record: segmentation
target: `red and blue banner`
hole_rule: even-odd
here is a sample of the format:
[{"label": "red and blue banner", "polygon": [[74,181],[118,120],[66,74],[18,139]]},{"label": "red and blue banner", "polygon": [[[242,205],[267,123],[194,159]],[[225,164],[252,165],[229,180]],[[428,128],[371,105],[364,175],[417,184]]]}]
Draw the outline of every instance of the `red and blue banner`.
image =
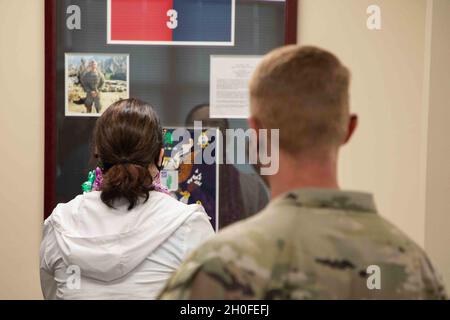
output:
[{"label": "red and blue banner", "polygon": [[235,0],[108,0],[108,15],[107,20],[108,44],[132,44],[155,45],[234,45],[234,26]]}]

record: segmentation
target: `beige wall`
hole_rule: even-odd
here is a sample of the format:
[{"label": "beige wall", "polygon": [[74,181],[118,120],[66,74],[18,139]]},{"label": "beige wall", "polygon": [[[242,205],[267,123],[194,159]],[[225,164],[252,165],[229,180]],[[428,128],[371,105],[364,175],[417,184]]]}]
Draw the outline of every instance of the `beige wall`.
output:
[{"label": "beige wall", "polygon": [[0,201],[2,205],[0,211],[0,299],[22,299],[41,298],[38,269],[38,252],[41,233],[43,202],[44,106],[44,0],[0,0],[0,94],[1,98],[0,113],[0,149],[2,153],[0,157]]},{"label": "beige wall", "polygon": [[449,128],[450,120],[450,0],[434,0],[432,7],[432,19],[431,28],[432,32],[430,56],[429,89],[429,100],[427,170],[425,247],[438,266],[446,281],[448,289],[450,289],[450,163],[450,132]]},{"label": "beige wall", "polygon": [[[383,215],[399,226],[419,243],[424,245],[424,193],[422,161],[421,152],[426,149],[423,143],[424,125],[423,116],[425,111],[423,107],[426,5],[426,0],[341,0],[337,1],[321,0],[301,0],[299,10],[299,43],[319,45],[336,53],[352,71],[351,106],[360,118],[360,127],[350,144],[344,149],[340,169],[340,179],[343,187],[374,192],[379,210]],[[366,26],[367,15],[366,10],[368,6],[375,3],[380,4],[382,15],[382,28],[378,31],[369,31]]]},{"label": "beige wall", "polygon": [[[450,91],[448,85],[450,81],[450,0],[341,0],[337,1],[323,0],[301,0],[299,8],[299,43],[318,45],[335,52],[352,71],[351,105],[360,118],[360,126],[353,140],[343,151],[340,167],[340,180],[344,188],[374,192],[381,214],[397,225],[430,253],[440,272],[446,275],[447,284],[450,288],[450,253],[447,248],[450,241],[450,182],[449,111]],[[366,28],[367,7],[373,4],[380,5],[382,16],[382,28],[378,31],[371,31]]]}]

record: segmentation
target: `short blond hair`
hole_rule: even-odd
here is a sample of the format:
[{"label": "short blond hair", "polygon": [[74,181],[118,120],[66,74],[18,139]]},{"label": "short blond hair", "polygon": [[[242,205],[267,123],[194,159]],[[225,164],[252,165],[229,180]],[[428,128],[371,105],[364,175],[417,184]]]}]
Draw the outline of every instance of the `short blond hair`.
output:
[{"label": "short blond hair", "polygon": [[349,118],[349,92],[350,74],[347,68],[343,66],[337,57],[331,53],[316,47],[303,47],[295,45],[291,45],[274,50],[267,55],[259,65],[252,77],[250,84],[251,115],[259,120],[264,128],[271,129],[280,129],[280,149],[294,154],[319,148],[324,149],[341,145],[345,140]]}]

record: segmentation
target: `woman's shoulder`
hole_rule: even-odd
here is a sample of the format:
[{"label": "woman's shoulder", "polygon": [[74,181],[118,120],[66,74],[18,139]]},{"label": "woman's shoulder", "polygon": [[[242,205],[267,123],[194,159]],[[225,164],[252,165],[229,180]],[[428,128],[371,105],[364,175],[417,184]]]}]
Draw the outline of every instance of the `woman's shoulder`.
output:
[{"label": "woman's shoulder", "polygon": [[63,211],[69,211],[76,212],[78,208],[86,202],[92,202],[97,203],[101,202],[101,201],[100,197],[101,193],[100,191],[93,191],[87,193],[79,194],[69,201],[65,202],[62,202],[58,203],[52,212],[52,215],[58,212]]},{"label": "woman's shoulder", "polygon": [[[76,212],[83,200],[84,199],[89,195],[87,194],[80,194],[82,195],[78,195],[70,201],[58,203],[49,216],[46,220],[47,221],[56,217],[61,214],[69,215],[70,214]],[[91,197],[94,195],[90,194],[89,196]]]},{"label": "woman's shoulder", "polygon": [[197,212],[200,214],[206,214],[205,210],[201,205],[195,204],[186,204],[182,202],[170,195],[165,193],[156,191],[152,191],[149,196],[149,198],[146,203],[151,206],[159,207],[162,211],[167,210],[173,210],[185,212]]},{"label": "woman's shoulder", "polygon": [[153,192],[149,198],[148,203],[152,206],[156,206],[158,211],[164,214],[165,213],[171,212],[178,216],[186,215],[186,219],[184,222],[184,226],[191,230],[198,229],[203,229],[207,226],[211,226],[210,219],[202,205],[196,204],[186,204],[181,202],[175,198],[170,195],[164,193],[158,192]]}]

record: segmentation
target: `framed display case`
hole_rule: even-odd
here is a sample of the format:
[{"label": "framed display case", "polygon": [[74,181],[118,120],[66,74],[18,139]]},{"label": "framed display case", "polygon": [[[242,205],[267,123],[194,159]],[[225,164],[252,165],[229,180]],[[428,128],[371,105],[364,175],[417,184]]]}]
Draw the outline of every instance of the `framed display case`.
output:
[{"label": "framed display case", "polygon": [[[209,103],[210,57],[214,55],[245,55],[260,56],[279,46],[297,42],[297,0],[275,1],[235,0],[175,0],[169,1],[147,0],[45,0],[45,161],[44,218],[49,215],[57,203],[69,201],[81,192],[81,185],[88,173],[96,164],[91,155],[91,134],[97,118],[114,101],[130,97],[138,98],[150,103],[160,116],[163,126],[168,128],[186,126],[186,117],[195,106]],[[245,127],[245,121],[232,123],[236,127]]]}]

